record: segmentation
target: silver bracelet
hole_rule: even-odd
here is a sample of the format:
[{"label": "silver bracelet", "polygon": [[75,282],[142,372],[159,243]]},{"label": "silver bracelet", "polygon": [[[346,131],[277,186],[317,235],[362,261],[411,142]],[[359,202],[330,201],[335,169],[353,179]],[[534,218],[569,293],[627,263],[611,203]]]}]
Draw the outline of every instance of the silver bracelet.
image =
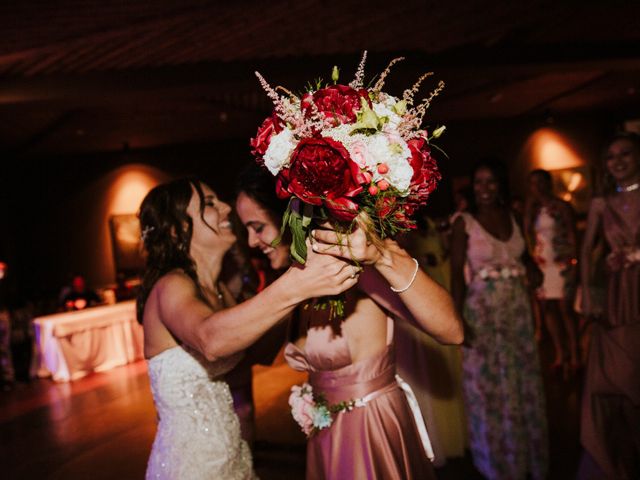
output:
[{"label": "silver bracelet", "polygon": [[399,289],[397,289],[392,286],[389,286],[391,290],[396,293],[400,293],[404,292],[410,288],[414,282],[416,278],[419,268],[419,262],[414,258],[412,258],[415,264],[415,270],[410,281],[406,286],[406,287]]}]

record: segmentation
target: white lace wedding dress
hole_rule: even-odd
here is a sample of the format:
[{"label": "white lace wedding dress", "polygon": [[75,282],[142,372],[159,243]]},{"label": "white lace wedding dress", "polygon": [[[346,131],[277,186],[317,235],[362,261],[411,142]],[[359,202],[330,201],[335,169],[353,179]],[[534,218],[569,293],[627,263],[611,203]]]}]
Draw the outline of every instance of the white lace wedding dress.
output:
[{"label": "white lace wedding dress", "polygon": [[159,419],[158,427],[147,468],[146,479],[184,480],[236,480],[255,479],[250,451],[247,444],[241,439],[239,422],[234,410],[229,387],[222,377],[238,363],[240,355],[209,363],[202,355],[184,346],[178,346],[164,351],[148,360],[148,371],[154,400]]}]

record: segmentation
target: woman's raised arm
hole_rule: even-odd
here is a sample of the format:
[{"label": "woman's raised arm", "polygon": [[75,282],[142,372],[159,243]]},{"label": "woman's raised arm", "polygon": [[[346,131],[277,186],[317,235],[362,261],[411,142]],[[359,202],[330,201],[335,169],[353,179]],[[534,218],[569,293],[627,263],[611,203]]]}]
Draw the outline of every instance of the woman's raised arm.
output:
[{"label": "woman's raised arm", "polygon": [[156,308],[157,315],[168,330],[181,341],[201,352],[209,360],[228,356],[245,349],[253,343],[267,330],[287,315],[298,305],[308,299],[321,296],[338,294],[357,284],[357,276],[352,265],[342,260],[315,254],[309,250],[306,266],[295,265],[289,268],[282,276],[253,298],[233,307],[215,311],[199,297],[196,286],[188,276],[180,272],[170,273],[158,281],[147,302],[147,308]]},{"label": "woman's raised arm", "polygon": [[314,230],[313,235],[313,248],[318,252],[342,258],[346,258],[365,265],[371,265],[388,283],[384,297],[391,298],[390,305],[394,304],[392,297],[399,298],[418,325],[424,330],[442,343],[460,344],[463,339],[461,320],[455,309],[450,294],[420,269],[418,262],[413,258],[393,240],[387,239],[381,242],[370,242],[362,228],[358,228],[349,235],[341,235],[332,230]]}]

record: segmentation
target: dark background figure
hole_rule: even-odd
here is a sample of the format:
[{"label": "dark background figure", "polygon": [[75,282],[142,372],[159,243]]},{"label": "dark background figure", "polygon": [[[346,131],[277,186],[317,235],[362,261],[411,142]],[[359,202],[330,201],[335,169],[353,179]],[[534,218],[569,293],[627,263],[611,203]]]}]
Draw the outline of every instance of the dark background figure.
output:
[{"label": "dark background figure", "polygon": [[30,298],[20,294],[15,294],[12,298],[10,302],[11,333],[10,338],[10,345],[16,381],[26,382],[30,382],[34,373],[32,369],[32,362],[34,358],[34,348],[35,350],[33,321],[36,316],[36,305]]},{"label": "dark background figure", "polygon": [[8,271],[8,267],[6,263],[0,261],[0,385],[4,391],[12,390],[15,378],[13,363],[10,346],[11,328],[11,320],[9,304]]},{"label": "dark background figure", "polygon": [[134,299],[136,297],[136,293],[135,289],[128,284],[126,280],[126,275],[122,272],[118,272],[116,276],[116,286],[114,290],[115,298],[117,302]]},{"label": "dark background figure", "polygon": [[85,279],[82,275],[75,275],[73,278],[69,289],[61,294],[61,308],[66,311],[80,310],[100,304],[101,300],[97,293],[87,287]]}]

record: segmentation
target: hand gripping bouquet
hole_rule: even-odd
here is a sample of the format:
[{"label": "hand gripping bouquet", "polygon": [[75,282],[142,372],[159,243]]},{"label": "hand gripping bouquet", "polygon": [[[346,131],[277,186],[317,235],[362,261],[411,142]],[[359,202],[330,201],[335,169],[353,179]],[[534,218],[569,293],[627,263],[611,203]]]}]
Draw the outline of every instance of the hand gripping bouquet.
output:
[{"label": "hand gripping bouquet", "polygon": [[[444,87],[443,81],[423,100],[415,102],[414,97],[423,81],[433,73],[423,74],[412,87],[403,92],[401,99],[381,91],[392,66],[403,58],[393,59],[371,87],[364,87],[365,51],[354,79],[348,86],[338,83],[339,70],[335,66],[332,73],[332,84],[323,85],[321,80],[309,86],[305,94],[296,95],[281,87],[272,88],[260,74],[256,74],[262,86],[274,103],[274,111],[264,121],[251,141],[252,153],[276,178],[277,196],[291,199],[283,218],[281,234],[288,228],[292,236],[291,257],[301,263],[305,263],[307,250],[306,241],[314,222],[330,221],[338,232],[349,233],[359,225],[373,242],[416,227],[412,217],[419,208],[425,205],[441,176],[431,153],[431,141],[444,131],[444,125],[429,134],[421,127],[427,108]],[[338,315],[342,314],[342,301],[328,302]]]}]

